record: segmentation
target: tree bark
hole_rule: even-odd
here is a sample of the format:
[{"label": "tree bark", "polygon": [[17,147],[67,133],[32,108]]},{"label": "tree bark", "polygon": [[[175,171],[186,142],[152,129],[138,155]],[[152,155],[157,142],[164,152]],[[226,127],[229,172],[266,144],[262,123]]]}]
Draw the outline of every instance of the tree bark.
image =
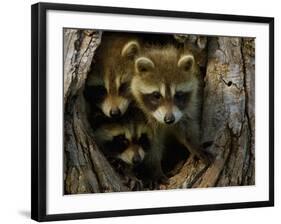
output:
[{"label": "tree bark", "polygon": [[123,184],[121,179],[103,155],[98,149],[94,141],[91,129],[87,120],[86,111],[86,103],[83,94],[83,90],[87,74],[90,68],[95,51],[101,40],[101,33],[85,30],[66,29],[64,33],[64,108],[65,112],[64,123],[64,170],[65,192],[67,194],[98,192],[124,191],[128,190]]},{"label": "tree bark", "polygon": [[[201,68],[204,85],[203,91],[202,116],[202,143],[212,141],[213,145],[206,150],[213,156],[213,161],[208,167],[191,155],[174,176],[170,178],[170,183],[164,189],[225,186],[248,185],[255,185],[255,135],[255,113],[254,88],[255,66],[255,42],[253,38],[222,37],[209,37],[190,35],[175,36],[178,41],[184,43],[187,50],[193,51]],[[65,112],[64,123],[64,170],[65,194],[100,192],[123,191],[130,190],[124,182],[124,177],[115,171],[111,165],[99,150],[94,141],[93,135],[86,116],[86,104],[83,94],[84,85],[96,49],[102,39],[101,33],[87,30],[66,29],[64,33],[64,108]]]},{"label": "tree bark", "polygon": [[208,167],[193,158],[189,159],[178,174],[171,178],[170,186],[168,188],[212,187],[219,186],[251,185],[255,184],[255,177],[254,130],[255,125],[254,96],[255,54],[255,50],[254,39],[248,38],[216,37],[211,37],[208,41],[207,69],[204,79],[204,92],[202,110],[202,143],[210,141],[213,141],[213,145],[208,151],[213,155],[214,159],[213,163]]}]

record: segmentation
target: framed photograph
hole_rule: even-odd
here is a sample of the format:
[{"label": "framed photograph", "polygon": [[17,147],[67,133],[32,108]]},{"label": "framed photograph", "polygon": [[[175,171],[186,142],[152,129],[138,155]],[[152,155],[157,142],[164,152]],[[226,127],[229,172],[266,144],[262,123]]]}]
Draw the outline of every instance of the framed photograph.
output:
[{"label": "framed photograph", "polygon": [[199,211],[274,206],[274,18],[157,10],[45,3],[32,4],[32,206],[31,219],[45,221]]}]

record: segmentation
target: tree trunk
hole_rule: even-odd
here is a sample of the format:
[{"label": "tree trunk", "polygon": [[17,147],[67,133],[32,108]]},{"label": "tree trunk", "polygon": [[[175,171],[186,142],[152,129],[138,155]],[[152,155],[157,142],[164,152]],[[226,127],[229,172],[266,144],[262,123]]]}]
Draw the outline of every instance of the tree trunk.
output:
[{"label": "tree trunk", "polygon": [[[202,143],[213,141],[212,147],[206,149],[213,157],[213,161],[208,167],[193,157],[189,157],[185,163],[170,180],[169,185],[163,187],[167,189],[224,186],[247,185],[255,185],[255,168],[254,139],[255,116],[254,87],[255,65],[255,43],[253,38],[219,37],[205,37],[192,35],[176,37],[177,41],[184,43],[186,48],[194,53],[201,68],[204,81],[202,112]],[[116,171],[99,150],[94,141],[93,134],[86,117],[86,104],[83,95],[84,84],[96,49],[102,39],[101,33],[87,30],[66,29],[64,33],[64,108],[65,112],[64,123],[64,170],[65,194],[100,192],[123,191],[130,190],[125,183],[125,178]]]},{"label": "tree trunk", "polygon": [[94,192],[101,192],[124,191],[128,190],[122,183],[120,178],[103,155],[98,149],[93,139],[92,132],[87,120],[85,100],[83,96],[83,90],[87,74],[90,68],[95,51],[101,40],[101,33],[90,31],[86,31],[70,29],[66,29],[64,33],[64,108],[65,112],[64,123],[64,170],[65,192],[67,194],[85,193]]},{"label": "tree trunk", "polygon": [[254,39],[246,38],[218,37],[209,37],[207,46],[208,50],[207,57],[207,69],[204,78],[204,92],[202,110],[202,143],[210,141],[213,141],[213,145],[208,151],[213,155],[214,159],[213,163],[208,167],[193,158],[189,159],[178,174],[172,177],[169,188],[211,187],[220,186],[251,185],[255,184],[255,173],[254,137],[255,129],[254,102],[255,50]]}]

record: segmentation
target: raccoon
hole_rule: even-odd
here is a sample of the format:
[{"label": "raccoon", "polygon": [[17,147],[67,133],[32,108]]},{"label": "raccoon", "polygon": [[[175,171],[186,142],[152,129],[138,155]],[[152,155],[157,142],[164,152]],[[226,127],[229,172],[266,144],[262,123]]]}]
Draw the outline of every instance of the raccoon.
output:
[{"label": "raccoon", "polygon": [[173,136],[193,154],[202,159],[205,163],[209,163],[209,158],[199,149],[200,131],[199,125],[200,103],[200,73],[199,68],[192,54],[170,44],[159,46],[155,45],[144,47],[135,60],[135,73],[131,83],[131,88],[132,94],[138,105],[146,115],[150,125],[158,137],[165,139],[170,136]]},{"label": "raccoon", "polygon": [[129,89],[133,71],[134,69],[134,58],[139,49],[139,43],[136,36],[130,34],[110,33],[105,32],[102,37],[102,43],[98,48],[92,65],[92,69],[89,74],[86,83],[84,94],[86,98],[94,108],[102,111],[107,117],[116,118],[121,117],[126,111],[131,101],[131,95]]},{"label": "raccoon", "polygon": [[94,132],[94,136],[97,143],[99,147],[103,152],[107,158],[113,158],[118,159],[124,162],[130,166],[135,167],[141,164],[145,157],[147,153],[150,153],[151,148],[152,134],[151,130],[146,124],[144,120],[140,118],[140,114],[134,114],[135,110],[130,109],[126,116],[122,118],[117,121],[112,120],[109,122],[101,124]]}]

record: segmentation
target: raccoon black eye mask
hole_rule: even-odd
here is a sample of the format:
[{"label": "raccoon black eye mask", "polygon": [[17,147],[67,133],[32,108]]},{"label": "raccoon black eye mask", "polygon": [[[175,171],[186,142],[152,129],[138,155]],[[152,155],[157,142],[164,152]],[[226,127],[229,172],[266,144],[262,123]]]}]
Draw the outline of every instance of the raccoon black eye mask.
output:
[{"label": "raccoon black eye mask", "polygon": [[144,133],[143,132],[138,140],[139,145],[145,150],[143,151],[145,151],[149,150],[150,146],[150,142],[148,137],[147,134]]},{"label": "raccoon black eye mask", "polygon": [[[161,92],[154,91],[153,93],[149,94],[145,94],[142,96],[143,100],[148,108],[152,111],[156,110],[162,102],[162,95],[159,93]],[[174,102],[177,107],[182,110],[186,107],[186,105],[188,102],[191,95],[191,92],[187,92],[179,91],[175,93],[174,98]]]},{"label": "raccoon black eye mask", "polygon": [[187,92],[179,91],[180,92],[176,92],[174,96],[175,105],[178,107],[179,107],[180,110],[184,110],[184,109],[189,101],[191,94],[191,92]]},{"label": "raccoon black eye mask", "polygon": [[121,84],[118,90],[119,94],[119,95],[123,96],[128,95],[128,92],[130,84],[129,82],[125,82]]},{"label": "raccoon black eye mask", "polygon": [[[112,140],[113,141],[107,141],[105,144],[107,149],[114,149],[111,151],[114,151],[116,153],[121,153],[126,150],[129,146],[130,145],[130,141],[126,138],[124,134],[119,134],[121,135],[114,136]],[[147,151],[150,147],[150,142],[147,135],[148,134],[142,133],[140,137],[137,139],[138,138],[133,138],[132,141],[132,143],[136,145],[140,145],[143,149],[143,150]]]},{"label": "raccoon black eye mask", "polygon": [[119,152],[119,153],[123,151],[128,147],[130,143],[128,139],[126,138],[124,134],[119,134],[121,135],[115,136],[113,138],[111,147],[115,149]]}]

